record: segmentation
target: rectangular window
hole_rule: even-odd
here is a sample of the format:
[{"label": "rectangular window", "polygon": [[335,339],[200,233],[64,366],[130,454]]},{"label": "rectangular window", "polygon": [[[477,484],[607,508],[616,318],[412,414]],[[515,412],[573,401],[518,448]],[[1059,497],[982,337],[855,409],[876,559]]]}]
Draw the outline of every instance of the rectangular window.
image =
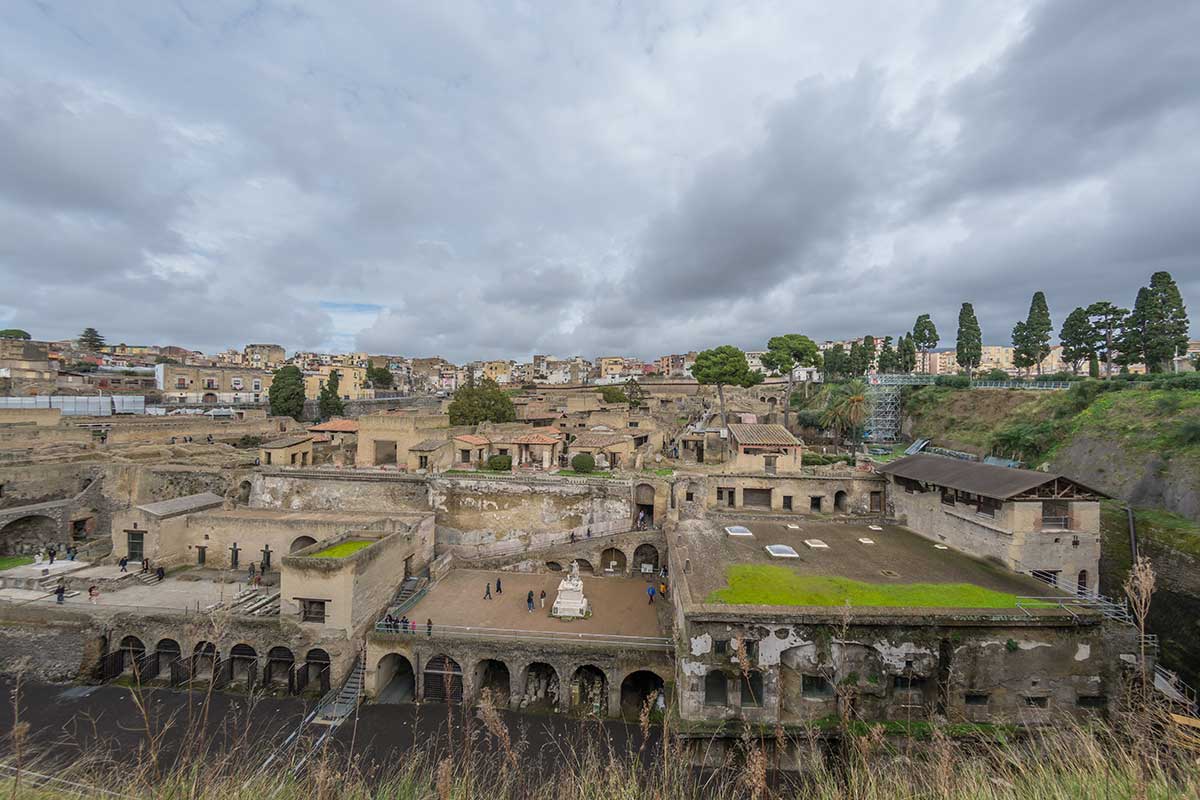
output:
[{"label": "rectangular window", "polygon": [[504,456],[509,455],[509,452],[507,448],[500,448],[498,451],[498,455]]},{"label": "rectangular window", "polygon": [[704,681],[704,704],[712,706],[725,706],[728,702],[728,680],[724,673],[715,670],[706,674]]},{"label": "rectangular window", "polygon": [[812,496],[810,499],[810,511],[819,513],[822,509],[823,498],[819,496]]},{"label": "rectangular window", "polygon": [[743,678],[741,685],[741,705],[744,707],[760,707],[763,703],[763,677],[761,672],[755,671],[751,671],[748,675]]},{"label": "rectangular window", "polygon": [[881,513],[883,510],[883,492],[879,491],[871,491],[869,497],[869,508],[872,513]]},{"label": "rectangular window", "polygon": [[1077,698],[1077,705],[1082,708],[1102,709],[1107,707],[1107,698],[1102,695],[1082,695]]},{"label": "rectangular window", "polygon": [[630,421],[627,425],[631,428],[635,428],[639,427],[639,423],[635,421]]},{"label": "rectangular window", "polygon": [[467,464],[471,459],[471,454],[469,449],[460,449],[460,461]]},{"label": "rectangular window", "polygon": [[182,389],[187,387],[187,381],[185,377],[178,377],[176,383],[176,387]]},{"label": "rectangular window", "polygon": [[1024,698],[1026,707],[1043,708],[1048,708],[1048,697],[1042,696],[1028,696]]},{"label": "rectangular window", "polygon": [[727,654],[729,650],[729,640],[715,640],[713,643],[713,651],[715,654],[722,655]]},{"label": "rectangular window", "polygon": [[792,496],[788,495],[784,495],[782,499],[782,504],[783,510],[789,511],[793,510],[793,500]]},{"label": "rectangular window", "polygon": [[688,502],[694,502],[694,493],[691,491],[687,491],[685,495],[685,500]]},{"label": "rectangular window", "polygon": [[777,456],[764,456],[764,471],[768,474],[775,474],[777,469]]},{"label": "rectangular window", "polygon": [[326,620],[326,601],[322,600],[300,599],[302,621],[309,622],[324,623]]},{"label": "rectangular window", "polygon": [[808,675],[806,674],[802,676],[802,695],[806,697],[832,697],[834,694],[834,687],[824,676],[816,675]]},{"label": "rectangular window", "polygon": [[985,693],[967,693],[965,696],[965,704],[969,706],[984,706],[988,705],[989,699],[989,695]]},{"label": "rectangular window", "polygon": [[994,518],[1000,506],[1000,502],[992,498],[980,497],[976,512],[980,515]]},{"label": "rectangular window", "polygon": [[418,459],[420,469],[427,469],[429,464],[429,457],[424,455],[420,455]]},{"label": "rectangular window", "polygon": [[952,507],[955,505],[955,495],[953,491],[942,487],[941,494],[941,503]]},{"label": "rectangular window", "polygon": [[918,676],[896,676],[894,679],[894,688],[898,690],[920,690],[924,688],[925,684],[925,678]]},{"label": "rectangular window", "polygon": [[262,388],[262,381],[259,379],[254,379],[252,382],[252,390],[255,392],[260,392]]}]

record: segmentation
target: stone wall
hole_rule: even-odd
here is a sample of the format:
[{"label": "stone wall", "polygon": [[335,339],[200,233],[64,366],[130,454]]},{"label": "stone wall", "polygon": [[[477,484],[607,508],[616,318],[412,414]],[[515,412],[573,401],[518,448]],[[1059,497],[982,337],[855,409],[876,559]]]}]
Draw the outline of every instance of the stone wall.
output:
[{"label": "stone wall", "polygon": [[253,507],[299,510],[350,510],[367,512],[424,511],[429,509],[428,491],[423,477],[377,473],[331,472],[327,474],[298,470],[265,470],[254,474],[250,503]]}]

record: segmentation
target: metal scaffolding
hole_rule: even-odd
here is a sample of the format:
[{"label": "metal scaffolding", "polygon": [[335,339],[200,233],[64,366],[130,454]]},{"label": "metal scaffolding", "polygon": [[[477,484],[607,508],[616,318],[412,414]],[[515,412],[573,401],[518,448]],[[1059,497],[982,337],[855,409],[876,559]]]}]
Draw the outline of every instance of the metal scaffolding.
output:
[{"label": "metal scaffolding", "polygon": [[868,390],[870,405],[870,413],[864,429],[865,440],[872,443],[892,443],[899,439],[901,423],[901,390],[899,386],[881,383],[877,384],[873,383]]}]

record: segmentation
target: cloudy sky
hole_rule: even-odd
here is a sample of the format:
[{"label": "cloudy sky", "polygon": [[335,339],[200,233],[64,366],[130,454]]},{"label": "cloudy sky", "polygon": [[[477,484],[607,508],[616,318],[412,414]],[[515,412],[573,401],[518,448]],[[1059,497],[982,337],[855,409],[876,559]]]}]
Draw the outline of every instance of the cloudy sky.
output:
[{"label": "cloudy sky", "polygon": [[453,359],[619,353],[647,356],[726,343],[758,349],[771,334],[796,331],[823,338],[900,333],[927,311],[951,345],[960,302],[973,301],[988,343],[1004,343],[1035,289],[1046,290],[1056,326],[1073,306],[1108,298],[1127,306],[1155,269],[1172,271],[1200,322],[1200,3],[1084,0],[855,2],[447,2],[11,1],[0,4],[0,326],[26,327],[38,338],[67,337],[92,324],[113,342],[179,344],[209,351],[269,340],[293,349],[352,349]]}]

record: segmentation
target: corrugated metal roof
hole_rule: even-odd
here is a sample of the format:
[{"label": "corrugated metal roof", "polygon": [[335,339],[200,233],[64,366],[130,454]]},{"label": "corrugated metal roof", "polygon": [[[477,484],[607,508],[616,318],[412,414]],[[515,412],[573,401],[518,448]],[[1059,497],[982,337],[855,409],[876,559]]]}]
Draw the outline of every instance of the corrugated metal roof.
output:
[{"label": "corrugated metal roof", "polygon": [[778,424],[731,424],[728,426],[731,436],[741,445],[797,446],[801,443],[786,428]]},{"label": "corrugated metal roof", "polygon": [[223,505],[223,498],[210,492],[206,492],[198,494],[185,496],[137,506],[138,510],[160,517],[165,517],[207,509]]},{"label": "corrugated metal roof", "polygon": [[271,441],[261,445],[262,449],[282,449],[302,444],[311,441],[313,437],[306,435],[299,435],[297,436],[285,437]]},{"label": "corrugated metal roof", "polygon": [[1004,500],[1059,479],[1066,480],[1087,491],[1102,496],[1104,494],[1058,474],[1012,468],[918,453],[878,467],[877,472],[883,473],[992,498]]}]

